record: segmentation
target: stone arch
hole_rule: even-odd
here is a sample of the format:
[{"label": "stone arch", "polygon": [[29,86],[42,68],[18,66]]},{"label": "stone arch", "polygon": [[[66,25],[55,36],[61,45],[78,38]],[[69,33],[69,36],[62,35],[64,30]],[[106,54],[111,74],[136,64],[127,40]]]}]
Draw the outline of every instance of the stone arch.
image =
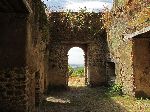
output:
[{"label": "stone arch", "polygon": [[60,42],[62,43],[55,42],[51,43],[51,44],[49,47],[49,53],[50,51],[49,59],[50,57],[49,64],[49,73],[48,78],[49,88],[64,88],[68,87],[68,81],[66,77],[68,73],[68,57],[67,55],[70,48],[75,47],[79,47],[83,49],[85,53],[85,64],[86,70],[87,70],[85,74],[87,74],[86,79],[87,84],[91,86],[99,86],[105,84],[106,80],[105,76],[106,72],[105,60],[105,56],[103,48],[103,45],[99,42],[101,41],[95,42],[85,43],[81,42],[75,43],[77,42],[69,42],[65,41],[67,42]]},{"label": "stone arch", "polygon": [[[88,66],[87,63],[89,63],[87,62],[89,60],[87,59],[87,47],[88,47],[88,44],[86,43],[83,44],[83,43],[71,43],[71,44],[66,44],[65,46],[66,46],[66,54],[68,54],[68,52],[70,49],[74,47],[78,47],[81,48],[83,51],[84,52],[84,58],[85,60],[84,60],[85,71],[84,71],[84,74],[85,74],[85,83],[86,83],[86,86],[88,84],[88,75],[87,75],[87,72],[88,72]],[[67,55],[67,67],[68,67],[68,55]],[[68,79],[67,82],[68,82]],[[69,74],[67,73],[67,74]],[[68,71],[67,71],[68,72]]]},{"label": "stone arch", "polygon": [[[68,69],[68,58],[67,54],[70,48],[73,47],[79,47],[83,49],[85,53],[86,65],[87,69],[88,85],[93,86],[97,86],[104,85],[106,82],[106,53],[107,47],[106,49],[107,44],[106,37],[106,31],[102,30],[93,35],[93,32],[91,32],[87,29],[86,28],[73,30],[68,26],[67,28],[65,22],[61,23],[61,13],[53,12],[51,15],[52,20],[55,20],[55,22],[52,22],[51,31],[52,35],[51,36],[51,42],[49,42],[49,50],[48,77],[47,76],[48,82],[48,88],[57,88],[57,87],[61,88],[65,88],[67,87],[67,83],[66,76]],[[100,22],[98,23],[92,23],[94,24],[94,28],[99,27],[103,24]],[[98,19],[98,17],[96,13],[93,20]]]},{"label": "stone arch", "polygon": [[75,47],[77,47],[83,50],[85,57],[84,58],[86,62],[87,58],[87,55],[86,57],[87,53],[87,45],[85,44],[75,44],[71,45],[68,45],[66,53],[67,53],[67,57],[68,55],[69,50]]},{"label": "stone arch", "polygon": [[[83,45],[77,44],[79,45],[73,45],[75,46],[72,45],[68,46],[67,52],[68,50],[67,54],[69,52],[69,50],[70,50],[75,47],[77,47],[81,49],[82,49],[82,50],[84,54],[83,57],[84,55],[84,68],[85,82],[86,86],[88,83],[87,70],[88,72],[87,61],[87,45]],[[67,55],[67,56],[68,56],[69,55]]]},{"label": "stone arch", "polygon": [[[69,51],[75,48],[77,48],[83,51],[84,54],[85,52],[86,51],[82,48],[77,46],[75,46],[71,47],[68,51],[69,54]],[[69,55],[68,53],[67,55]]]}]

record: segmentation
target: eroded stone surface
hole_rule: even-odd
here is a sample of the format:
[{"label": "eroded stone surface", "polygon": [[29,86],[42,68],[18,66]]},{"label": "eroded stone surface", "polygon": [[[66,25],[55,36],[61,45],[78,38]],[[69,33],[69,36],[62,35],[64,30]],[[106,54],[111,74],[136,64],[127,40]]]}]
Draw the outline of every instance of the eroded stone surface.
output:
[{"label": "eroded stone surface", "polygon": [[[81,29],[76,27],[73,29],[67,26],[65,21],[62,22],[60,17],[61,13],[51,13],[50,26],[48,27],[48,23],[44,8],[40,0],[29,0],[25,2],[17,0],[15,0],[15,4],[10,1],[1,0],[0,3],[0,19],[1,17],[0,24],[0,72],[0,112],[34,112],[36,107],[38,108],[42,101],[43,94],[48,88],[53,86],[56,87],[66,88],[68,83],[68,57],[67,55],[70,48],[74,47],[78,47],[82,48],[85,54],[85,64],[88,81],[88,84],[92,86],[97,86],[104,85],[112,74],[111,71],[116,75],[116,83],[120,83],[123,87],[123,93],[134,96],[141,96],[150,97],[150,70],[149,63],[150,59],[149,46],[149,31],[146,33],[142,32],[142,34],[137,34],[133,38],[131,34],[124,37],[124,33],[133,33],[128,26],[127,21],[128,20],[121,17],[116,19],[107,31],[101,30],[94,35],[89,29]],[[102,21],[94,22],[100,19],[95,13],[93,22],[94,30],[102,26]],[[115,65],[114,70],[109,66],[105,64],[112,61]],[[4,4],[8,5],[3,6]]]},{"label": "eroded stone surface", "polygon": [[[88,33],[88,27],[82,28],[80,29],[75,27],[71,28],[64,20],[62,23],[62,18],[61,13],[52,13],[50,19],[51,28],[50,32],[52,41],[49,44],[49,72],[48,76],[49,84],[50,87],[53,86],[67,87],[68,79],[67,80],[68,68],[68,57],[67,55],[69,50],[73,47],[78,47],[82,48],[85,54],[85,65],[87,73],[89,85],[94,86],[104,85],[106,81],[106,76],[105,71],[106,71],[105,67],[106,57],[106,34],[105,30],[101,30],[95,35],[89,31]],[[93,22],[93,26],[101,27],[102,25],[101,21],[97,22]],[[94,17],[91,21],[99,19],[99,13],[97,14],[95,13]],[[89,21],[87,19],[87,21],[85,23]]]}]

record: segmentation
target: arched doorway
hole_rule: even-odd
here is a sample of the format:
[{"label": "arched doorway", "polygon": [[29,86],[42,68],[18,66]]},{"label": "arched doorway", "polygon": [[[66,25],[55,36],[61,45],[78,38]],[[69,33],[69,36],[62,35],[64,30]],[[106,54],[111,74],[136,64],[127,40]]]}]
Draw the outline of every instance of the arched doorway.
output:
[{"label": "arched doorway", "polygon": [[82,48],[78,47],[72,47],[68,52],[68,86],[85,86],[86,84],[86,71],[85,67],[86,69],[85,65],[86,67],[85,62],[85,52]]},{"label": "arched doorway", "polygon": [[[49,73],[47,77],[48,84],[48,88],[67,88],[68,86],[68,72],[69,74],[68,65],[68,53],[71,48],[76,47],[80,47],[83,51],[85,55],[84,56],[84,64],[85,68],[84,72],[85,76],[85,85],[92,87],[104,85],[106,80],[105,58],[105,54],[102,49],[100,45],[102,44],[98,43],[80,43],[82,42],[76,43],[79,41],[77,41],[73,43],[65,41],[62,43],[56,43],[58,42],[53,43],[49,46],[50,48],[49,53],[49,64],[48,73]],[[76,57],[75,60],[78,60]]]}]

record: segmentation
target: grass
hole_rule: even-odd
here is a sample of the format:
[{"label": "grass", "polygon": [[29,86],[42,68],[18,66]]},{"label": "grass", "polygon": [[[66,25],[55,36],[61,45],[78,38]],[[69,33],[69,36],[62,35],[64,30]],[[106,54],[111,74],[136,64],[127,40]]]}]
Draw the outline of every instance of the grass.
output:
[{"label": "grass", "polygon": [[114,101],[122,106],[124,106],[128,112],[150,112],[150,100],[146,99],[148,100],[141,99],[139,100],[135,98],[128,96],[124,95],[126,96],[115,96],[111,97]]}]

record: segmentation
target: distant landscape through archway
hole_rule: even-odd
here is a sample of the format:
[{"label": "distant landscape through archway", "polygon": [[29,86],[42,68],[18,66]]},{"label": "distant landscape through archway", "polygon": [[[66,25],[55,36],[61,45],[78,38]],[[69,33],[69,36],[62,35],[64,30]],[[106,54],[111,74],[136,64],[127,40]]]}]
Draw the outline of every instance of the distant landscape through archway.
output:
[{"label": "distant landscape through archway", "polygon": [[83,50],[81,48],[77,47],[72,47],[68,52],[68,86],[85,86],[85,54]]}]

